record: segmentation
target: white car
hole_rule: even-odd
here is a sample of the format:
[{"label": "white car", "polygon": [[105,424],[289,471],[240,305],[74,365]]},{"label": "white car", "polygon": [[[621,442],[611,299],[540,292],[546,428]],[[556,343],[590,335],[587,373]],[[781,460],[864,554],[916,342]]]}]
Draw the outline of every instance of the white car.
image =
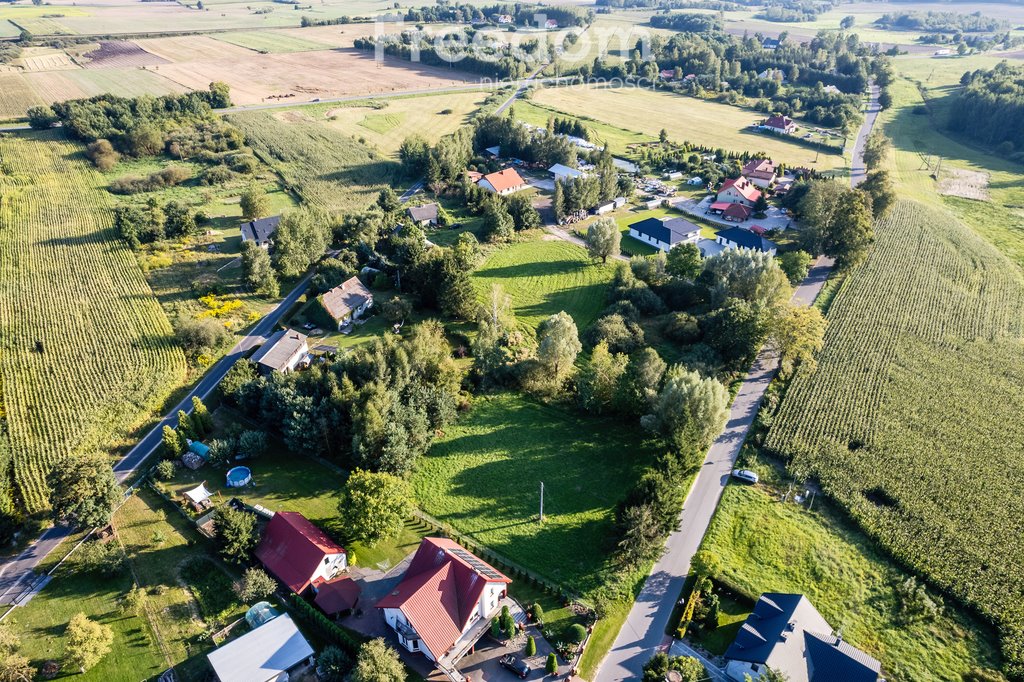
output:
[{"label": "white car", "polygon": [[759,477],[757,473],[753,471],[744,469],[734,469],[732,472],[732,477],[748,483],[755,484],[759,483]]}]

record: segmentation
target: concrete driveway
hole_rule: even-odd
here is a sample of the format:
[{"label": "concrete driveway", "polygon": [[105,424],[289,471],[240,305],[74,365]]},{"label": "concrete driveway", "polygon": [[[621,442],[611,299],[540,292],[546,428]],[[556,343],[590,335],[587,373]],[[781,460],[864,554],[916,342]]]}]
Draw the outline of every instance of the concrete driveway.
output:
[{"label": "concrete driveway", "polygon": [[[535,627],[527,627],[525,635],[534,635],[538,653],[528,659],[524,657],[525,636],[518,637],[510,646],[496,641],[487,634],[479,640],[474,653],[462,659],[458,666],[459,671],[473,682],[511,682],[521,678],[500,666],[498,659],[507,654],[512,654],[521,660],[525,660],[532,670],[527,680],[539,680],[547,677],[544,668],[548,654],[552,651],[551,647]],[[560,660],[559,677],[567,675],[570,667]]]}]

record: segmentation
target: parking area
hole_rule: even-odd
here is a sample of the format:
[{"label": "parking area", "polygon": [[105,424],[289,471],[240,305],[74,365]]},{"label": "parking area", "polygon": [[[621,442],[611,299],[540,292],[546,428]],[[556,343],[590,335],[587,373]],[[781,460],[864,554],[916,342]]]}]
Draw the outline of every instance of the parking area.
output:
[{"label": "parking area", "polygon": [[[539,680],[547,677],[544,668],[548,655],[552,650],[549,644],[540,634],[535,627],[527,627],[526,631],[511,641],[507,645],[497,641],[487,635],[480,639],[474,653],[462,659],[458,667],[459,671],[473,682],[512,682],[520,677],[500,666],[499,659],[508,654],[512,654],[529,665],[531,670],[526,680]],[[534,635],[537,648],[536,656],[525,658],[523,654],[527,635]],[[560,661],[559,678],[569,673],[569,665]]]}]

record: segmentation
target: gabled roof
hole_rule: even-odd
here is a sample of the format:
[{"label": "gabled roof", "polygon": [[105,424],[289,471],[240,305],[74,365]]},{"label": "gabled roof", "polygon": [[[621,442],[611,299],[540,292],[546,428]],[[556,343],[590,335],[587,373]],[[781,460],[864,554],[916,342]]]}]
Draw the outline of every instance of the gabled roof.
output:
[{"label": "gabled roof", "polygon": [[777,167],[771,159],[763,158],[752,158],[742,168],[741,174],[746,177],[773,178],[776,173]]},{"label": "gabled roof", "polygon": [[569,167],[559,163],[557,163],[548,169],[549,172],[557,176],[565,176],[571,178],[583,177],[586,174],[577,169]]},{"label": "gabled roof", "polygon": [[271,335],[268,339],[251,358],[252,362],[280,371],[285,368],[293,357],[307,346],[308,337],[301,333],[290,330],[281,330]]},{"label": "gabled roof", "polygon": [[789,127],[795,125],[793,120],[785,116],[778,115],[774,115],[765,120],[763,126],[784,129]]},{"label": "gabled roof", "polygon": [[881,669],[880,662],[835,635],[814,633],[804,630],[804,635],[806,655],[808,660],[809,678],[814,682],[877,682]]},{"label": "gabled roof", "polygon": [[410,218],[415,222],[434,221],[438,220],[439,210],[438,204],[434,203],[427,204],[408,208],[407,212]]},{"label": "gabled roof", "polygon": [[323,294],[321,298],[322,304],[325,309],[336,321],[341,320],[372,298],[372,294],[361,282],[357,277],[353,276],[340,285]]},{"label": "gabled roof", "polygon": [[274,216],[259,219],[252,221],[241,223],[240,227],[243,241],[257,241],[261,242],[269,240],[275,232],[281,219],[281,216]]},{"label": "gabled roof", "polygon": [[760,236],[740,227],[733,227],[718,232],[717,236],[722,239],[736,244],[740,248],[744,248],[767,252],[777,248],[776,244],[770,240]]},{"label": "gabled roof", "polygon": [[458,641],[481,597],[486,583],[511,583],[510,579],[448,538],[424,538],[401,581],[392,592],[377,602],[377,608],[399,608],[437,661]]},{"label": "gabled roof", "polygon": [[320,563],[326,557],[344,553],[344,549],[333,541],[320,529],[298,512],[277,512],[270,521],[255,554],[268,570],[295,593],[300,594],[307,588]]},{"label": "gabled roof", "polygon": [[681,218],[676,217],[671,219],[659,218],[650,218],[629,225],[629,229],[634,229],[641,234],[644,234],[658,241],[672,245],[685,241],[695,233],[699,233],[701,228]]},{"label": "gabled roof", "polygon": [[508,168],[501,171],[485,175],[483,178],[493,187],[496,192],[500,193],[510,189],[524,186],[527,184],[514,168]]},{"label": "gabled roof", "polygon": [[756,202],[761,195],[761,193],[748,179],[741,176],[740,178],[730,179],[724,181],[719,191],[719,194],[733,187],[746,201]]},{"label": "gabled roof", "polygon": [[296,627],[288,613],[276,617],[246,634],[212,651],[208,656],[209,662],[220,682],[266,682],[277,679],[283,673],[313,655],[314,651]]},{"label": "gabled roof", "polygon": [[725,207],[722,212],[724,217],[735,218],[744,221],[751,216],[752,211],[749,207],[742,204],[732,203]]},{"label": "gabled roof", "polygon": [[316,584],[317,593],[314,601],[316,605],[329,615],[334,615],[354,608],[361,594],[361,590],[358,584],[351,578],[347,576],[343,576]]}]

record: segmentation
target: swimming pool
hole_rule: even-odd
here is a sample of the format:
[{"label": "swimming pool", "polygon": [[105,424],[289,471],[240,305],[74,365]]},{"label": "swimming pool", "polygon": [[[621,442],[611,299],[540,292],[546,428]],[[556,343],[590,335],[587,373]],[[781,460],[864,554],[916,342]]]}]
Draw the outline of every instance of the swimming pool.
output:
[{"label": "swimming pool", "polygon": [[229,487],[243,487],[251,481],[251,471],[248,467],[242,466],[236,466],[228,471],[226,475],[226,485]]}]

